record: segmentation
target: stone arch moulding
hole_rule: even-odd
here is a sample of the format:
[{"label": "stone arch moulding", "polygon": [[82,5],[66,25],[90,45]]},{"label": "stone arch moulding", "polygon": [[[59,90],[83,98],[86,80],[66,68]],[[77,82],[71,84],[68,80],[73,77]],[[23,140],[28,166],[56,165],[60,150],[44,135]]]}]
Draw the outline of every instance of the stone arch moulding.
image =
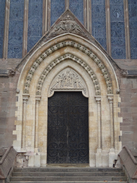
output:
[{"label": "stone arch moulding", "polygon": [[[18,110],[16,112],[17,121],[16,122],[16,130],[12,133],[18,136],[17,137],[13,144],[18,153],[24,151],[25,156],[29,158],[29,166],[46,166],[46,154],[45,149],[40,151],[39,146],[46,141],[47,119],[44,115],[45,110],[47,106],[47,101],[48,95],[44,98],[42,94],[42,87],[49,88],[46,85],[49,76],[54,75],[53,80],[55,77],[54,72],[57,67],[59,68],[66,60],[69,60],[78,67],[83,69],[86,74],[86,79],[82,74],[84,73],[79,73],[82,77],[84,81],[89,78],[90,83],[85,82],[87,85],[87,89],[92,82],[93,86],[89,92],[89,125],[90,135],[89,133],[90,142],[89,157],[90,161],[89,166],[94,167],[105,167],[109,166],[112,167],[113,161],[121,148],[121,142],[119,142],[119,136],[121,135],[120,128],[120,124],[121,120],[118,116],[119,109],[118,104],[120,101],[120,97],[115,91],[119,89],[115,72],[107,57],[105,57],[101,51],[96,46],[79,36],[70,34],[66,35],[62,35],[40,46],[28,59],[21,72],[18,84],[18,88],[20,91],[17,95],[19,99],[17,103]],[[56,55],[62,48],[70,48],[65,53]],[[79,54],[84,56],[80,57],[71,52],[72,48],[77,51]],[[95,73],[95,68],[91,67],[94,65],[99,71]],[[92,90],[95,90],[95,94],[91,96]],[[86,60],[88,57],[91,62],[91,64]],[[73,71],[78,71],[78,69],[76,70],[72,67]],[[56,73],[57,74],[64,70],[63,69]],[[105,92],[101,92],[103,87]],[[50,85],[52,88],[52,79]],[[33,92],[32,91],[33,86],[35,86]],[[43,137],[44,141],[40,141]],[[50,57],[51,60],[47,61]],[[33,84],[35,79],[35,85]],[[43,118],[45,122],[42,122]]]},{"label": "stone arch moulding", "polygon": [[95,73],[94,72],[90,67],[91,66],[87,66],[89,65],[87,64],[81,59],[76,56],[72,55],[74,54],[66,53],[68,54],[65,54],[52,61],[44,70],[41,75],[38,81],[36,93],[36,95],[41,95],[41,92],[42,86],[46,77],[51,70],[57,65],[63,61],[67,59],[70,59],[77,63],[82,67],[84,68],[91,78],[91,79],[93,82],[95,90],[96,95],[100,95],[101,93],[98,79],[97,78]]},{"label": "stone arch moulding", "polygon": [[[92,51],[81,44],[71,40],[67,41],[60,42],[58,43],[53,46],[52,46],[45,51],[35,60],[30,69],[27,75],[24,88],[24,93],[29,94],[29,89],[30,83],[32,79],[34,73],[39,66],[43,61],[46,58],[51,54],[56,51],[63,47],[67,47],[67,46],[76,48],[77,49],[89,56],[90,58],[94,60],[94,61],[98,66],[102,73],[106,83],[107,89],[107,94],[112,94],[113,92],[112,83],[111,79],[110,74],[104,63],[99,59],[97,55],[95,55]],[[52,66],[52,64],[48,66],[47,71],[47,73],[51,70],[55,63],[54,62]],[[61,56],[57,62],[61,61],[59,60],[61,59],[62,61],[62,57],[64,56]],[[81,61],[82,62],[83,61],[79,59],[79,65]],[[88,68],[86,68],[86,69],[88,73]],[[100,95],[99,93],[98,95]]]}]

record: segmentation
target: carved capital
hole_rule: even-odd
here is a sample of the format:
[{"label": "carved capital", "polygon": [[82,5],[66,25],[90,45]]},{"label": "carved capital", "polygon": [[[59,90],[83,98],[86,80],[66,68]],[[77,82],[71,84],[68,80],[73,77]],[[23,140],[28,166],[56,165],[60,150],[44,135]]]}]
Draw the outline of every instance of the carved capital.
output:
[{"label": "carved capital", "polygon": [[98,105],[99,104],[101,103],[101,96],[97,95],[99,96],[95,96],[95,99]]},{"label": "carved capital", "polygon": [[35,98],[35,100],[39,102],[41,99],[41,95],[37,95]]},{"label": "carved capital", "polygon": [[30,96],[29,94],[23,94],[23,101],[25,104],[28,100]]},{"label": "carved capital", "polygon": [[113,103],[113,94],[109,94],[107,95],[108,99],[108,100],[110,104]]}]

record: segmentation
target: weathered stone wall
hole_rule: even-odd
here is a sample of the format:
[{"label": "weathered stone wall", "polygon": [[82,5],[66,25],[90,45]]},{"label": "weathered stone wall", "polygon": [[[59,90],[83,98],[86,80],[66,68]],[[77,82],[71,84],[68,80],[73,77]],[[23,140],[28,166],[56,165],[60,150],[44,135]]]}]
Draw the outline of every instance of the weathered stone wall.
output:
[{"label": "weathered stone wall", "polygon": [[17,137],[15,137],[13,136],[13,132],[12,132],[14,129],[15,118],[16,102],[16,87],[18,79],[19,74],[17,74],[13,77],[0,77],[0,147],[8,147],[12,145],[13,143],[13,139]]},{"label": "weathered stone wall", "polygon": [[[120,91],[121,103],[119,104],[121,109],[121,111],[118,116],[123,118],[123,123],[121,123],[122,139],[121,137],[122,143],[122,145],[125,145],[135,153],[137,153],[137,100],[137,78],[128,78],[120,76],[119,79]],[[13,135],[13,130],[15,130],[15,112],[17,108],[16,105],[17,98],[16,96],[17,82],[19,77],[19,73],[17,71],[15,76],[5,77],[0,76],[0,147],[4,147],[11,146],[16,138],[16,137],[17,136]],[[0,61],[4,63],[6,62],[1,69],[4,69],[13,68],[18,64],[19,60],[16,60],[15,59],[13,63],[11,60],[1,61],[3,60]],[[130,64],[128,60],[124,60],[126,64],[122,63],[121,68],[123,65],[123,69],[128,68],[126,63]],[[137,66],[133,64],[133,66],[131,66],[131,69],[136,68]]]},{"label": "weathered stone wall", "polygon": [[137,78],[121,78],[120,83],[120,90],[121,102],[120,106],[121,110],[121,117],[123,117],[123,123],[121,124],[122,136],[122,144],[125,145],[135,153],[137,154]]},{"label": "weathered stone wall", "polygon": [[[0,147],[8,147],[12,145],[14,137],[13,134],[15,119],[16,101],[16,90],[19,73],[17,72],[15,76],[11,77],[9,77],[6,71],[7,69],[15,68],[16,66],[20,61],[20,59],[11,59],[3,60],[5,59],[0,59]],[[6,72],[6,75],[5,73]]]},{"label": "weathered stone wall", "polygon": [[[136,4],[136,0],[131,5],[131,1],[125,0],[123,5],[122,6],[122,29],[119,29],[117,26],[113,26],[112,29],[110,27],[114,17],[112,17],[110,22],[110,14],[117,15],[119,12],[117,4],[116,12],[114,7],[115,14],[113,14],[110,3],[113,0],[106,0],[103,4],[103,11],[100,11],[101,6],[98,6],[98,3],[93,3],[90,11],[87,11],[89,4],[91,7],[91,2],[87,0],[82,5],[86,11],[82,11],[83,17],[81,21],[85,26],[86,28],[100,43],[102,46],[104,43],[102,37],[106,37],[105,43],[104,47],[111,56],[113,46],[117,48],[117,44],[116,40],[121,36],[116,33],[122,30],[123,34],[123,41],[125,36],[124,47],[124,57],[119,57],[114,55],[115,61],[121,69],[130,70],[137,70],[136,49],[135,39],[136,37],[134,25],[134,17],[135,13],[131,14],[133,9],[136,13],[136,10],[133,5]],[[18,79],[20,74],[17,70],[15,76],[9,76],[7,69],[14,69],[22,59],[16,59],[0,59],[0,147],[7,147],[12,145],[13,141],[17,139],[16,135],[13,135],[13,131],[15,130],[16,120],[15,113],[17,110],[16,103],[18,99],[16,95],[17,85]],[[126,145],[130,149],[137,155],[137,76],[131,77],[125,77],[119,74],[118,70],[117,75],[119,81],[121,102],[120,101],[119,106],[122,112],[119,112],[119,117],[123,118],[123,122],[121,124],[121,129],[122,133],[120,138],[122,141],[122,145]],[[57,15],[60,16],[62,10],[57,9],[57,12],[49,17],[46,15],[51,13],[49,11],[57,7],[55,5],[47,9],[46,1],[43,1],[43,14],[47,18],[43,18],[43,24],[40,29],[41,33],[39,38],[50,28],[51,24],[55,21],[53,16]],[[1,49],[0,53],[0,57],[8,58],[8,40],[10,37],[10,33],[8,39],[8,29],[9,31],[8,23],[10,19],[9,10],[9,1],[7,0],[6,3],[7,8],[2,17],[3,18],[5,12],[5,30],[3,25],[3,35],[4,45],[0,47],[0,48],[4,47],[3,54]],[[19,49],[23,52],[19,58],[26,56],[27,50],[27,40],[29,40],[29,36],[27,33],[27,24],[29,20],[30,16],[27,17],[30,7],[26,0],[24,6],[26,9],[24,12],[24,25],[23,46]],[[106,19],[106,30],[103,35],[99,30],[101,30],[99,26],[94,27],[92,20],[91,15],[95,9],[98,10],[97,15],[102,17],[104,22]],[[63,2],[67,9],[70,5],[71,10],[75,10],[76,5],[71,7],[72,1],[70,0],[70,4]],[[34,44],[39,40],[32,36],[34,40],[28,50],[30,50]],[[119,17],[116,16],[115,19],[114,24],[119,23],[120,21]],[[33,21],[30,20],[29,27],[30,25],[29,31],[33,26]],[[113,30],[114,39],[111,43],[111,32]],[[94,35],[93,29],[95,28],[97,33],[100,33],[100,35]],[[128,7],[130,7],[130,15],[128,18]],[[132,40],[130,40],[130,34],[133,33],[131,36]],[[14,32],[15,34],[18,29],[15,29]],[[130,42],[131,44],[131,54],[130,51]],[[42,23],[42,17],[40,14],[41,21]],[[106,17],[104,17],[105,11],[106,13]],[[136,59],[132,61],[130,58]],[[76,16],[80,19],[77,14],[77,11]],[[108,36],[101,36],[106,34]],[[129,29],[131,30],[129,35]],[[14,51],[19,52],[15,49]],[[31,0],[28,2],[32,2]],[[122,0],[119,2],[123,2]],[[35,30],[33,33],[35,34]],[[75,14],[75,11],[73,13]],[[130,18],[130,20],[127,19]],[[96,26],[96,20],[95,23]],[[121,42],[118,43],[121,44]],[[119,54],[119,52],[116,53]]]}]

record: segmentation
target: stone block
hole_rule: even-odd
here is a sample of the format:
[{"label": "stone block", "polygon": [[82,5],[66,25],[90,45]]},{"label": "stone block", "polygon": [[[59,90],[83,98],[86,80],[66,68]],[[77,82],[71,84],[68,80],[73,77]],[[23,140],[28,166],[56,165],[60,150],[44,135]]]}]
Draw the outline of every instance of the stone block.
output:
[{"label": "stone block", "polygon": [[112,169],[114,162],[114,160],[117,159],[116,154],[114,149],[110,149],[109,156],[109,167],[111,167]]},{"label": "stone block", "polygon": [[102,165],[102,150],[101,149],[97,149],[96,156],[96,167],[101,167]]}]

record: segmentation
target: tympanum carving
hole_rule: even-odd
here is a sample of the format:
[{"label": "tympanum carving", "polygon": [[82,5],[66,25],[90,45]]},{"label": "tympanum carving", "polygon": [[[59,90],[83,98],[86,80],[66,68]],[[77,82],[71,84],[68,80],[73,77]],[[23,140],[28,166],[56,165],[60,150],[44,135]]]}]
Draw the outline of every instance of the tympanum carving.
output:
[{"label": "tympanum carving", "polygon": [[50,87],[49,92],[49,97],[53,95],[54,93],[54,91],[82,91],[83,95],[87,97],[88,97],[88,92],[87,87],[84,81],[80,75],[72,69],[71,68],[67,68],[65,69],[58,74],[53,80]]}]

